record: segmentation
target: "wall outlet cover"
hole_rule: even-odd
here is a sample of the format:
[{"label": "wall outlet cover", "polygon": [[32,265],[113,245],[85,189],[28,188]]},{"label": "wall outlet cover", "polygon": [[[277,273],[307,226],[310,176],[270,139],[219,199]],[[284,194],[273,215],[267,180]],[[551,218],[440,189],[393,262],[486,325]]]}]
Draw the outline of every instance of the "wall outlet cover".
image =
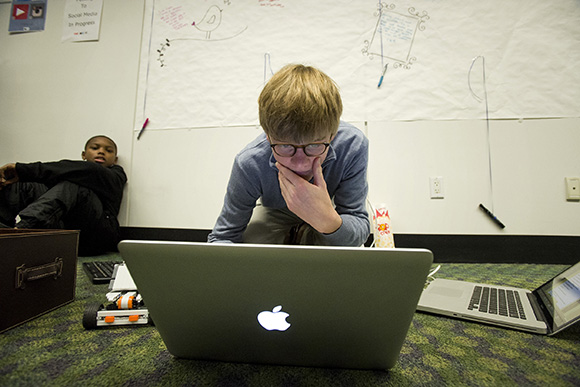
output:
[{"label": "wall outlet cover", "polygon": [[566,186],[566,199],[569,201],[580,201],[580,178],[578,177],[567,177],[565,178]]},{"label": "wall outlet cover", "polygon": [[430,177],[430,198],[433,199],[443,199],[444,197],[443,177],[441,176],[433,176],[435,177]]}]

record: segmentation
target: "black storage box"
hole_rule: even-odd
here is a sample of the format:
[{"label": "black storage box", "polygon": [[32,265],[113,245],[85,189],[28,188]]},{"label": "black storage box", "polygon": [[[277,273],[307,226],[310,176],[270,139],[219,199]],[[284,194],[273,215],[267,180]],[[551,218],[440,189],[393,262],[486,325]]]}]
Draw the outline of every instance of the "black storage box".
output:
[{"label": "black storage box", "polygon": [[74,300],[76,284],[77,252],[79,232],[72,230],[33,230],[0,228],[0,332],[4,331],[57,308]]}]

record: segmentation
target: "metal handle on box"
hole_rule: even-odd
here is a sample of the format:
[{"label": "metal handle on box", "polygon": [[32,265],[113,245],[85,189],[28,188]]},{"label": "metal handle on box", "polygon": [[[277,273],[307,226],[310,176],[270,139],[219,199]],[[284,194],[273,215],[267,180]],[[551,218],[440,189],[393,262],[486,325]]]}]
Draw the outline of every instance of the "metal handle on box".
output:
[{"label": "metal handle on box", "polygon": [[24,264],[16,268],[16,288],[20,289],[24,289],[26,286],[26,282],[37,280],[48,277],[54,277],[55,280],[62,275],[63,263],[63,258],[57,257],[54,262],[30,268],[26,268],[26,265]]}]

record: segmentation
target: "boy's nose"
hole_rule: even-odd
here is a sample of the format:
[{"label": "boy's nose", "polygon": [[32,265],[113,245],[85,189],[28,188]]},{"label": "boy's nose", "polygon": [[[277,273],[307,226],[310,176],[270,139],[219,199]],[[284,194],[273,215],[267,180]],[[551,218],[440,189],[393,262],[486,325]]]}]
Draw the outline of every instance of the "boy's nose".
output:
[{"label": "boy's nose", "polygon": [[305,154],[303,148],[298,148],[294,156],[292,156],[292,161],[295,165],[304,164],[310,164],[311,162],[310,157]]},{"label": "boy's nose", "polygon": [[308,157],[304,151],[304,148],[297,148],[295,154],[294,153],[293,159],[307,159],[309,156]]}]

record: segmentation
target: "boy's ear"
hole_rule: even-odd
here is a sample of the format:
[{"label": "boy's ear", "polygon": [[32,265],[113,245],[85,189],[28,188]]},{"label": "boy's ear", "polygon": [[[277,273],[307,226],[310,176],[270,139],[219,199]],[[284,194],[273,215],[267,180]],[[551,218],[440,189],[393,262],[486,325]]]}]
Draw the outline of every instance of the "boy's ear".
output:
[{"label": "boy's ear", "polygon": [[83,161],[86,160],[85,155],[85,151],[82,151],[81,156]]}]

